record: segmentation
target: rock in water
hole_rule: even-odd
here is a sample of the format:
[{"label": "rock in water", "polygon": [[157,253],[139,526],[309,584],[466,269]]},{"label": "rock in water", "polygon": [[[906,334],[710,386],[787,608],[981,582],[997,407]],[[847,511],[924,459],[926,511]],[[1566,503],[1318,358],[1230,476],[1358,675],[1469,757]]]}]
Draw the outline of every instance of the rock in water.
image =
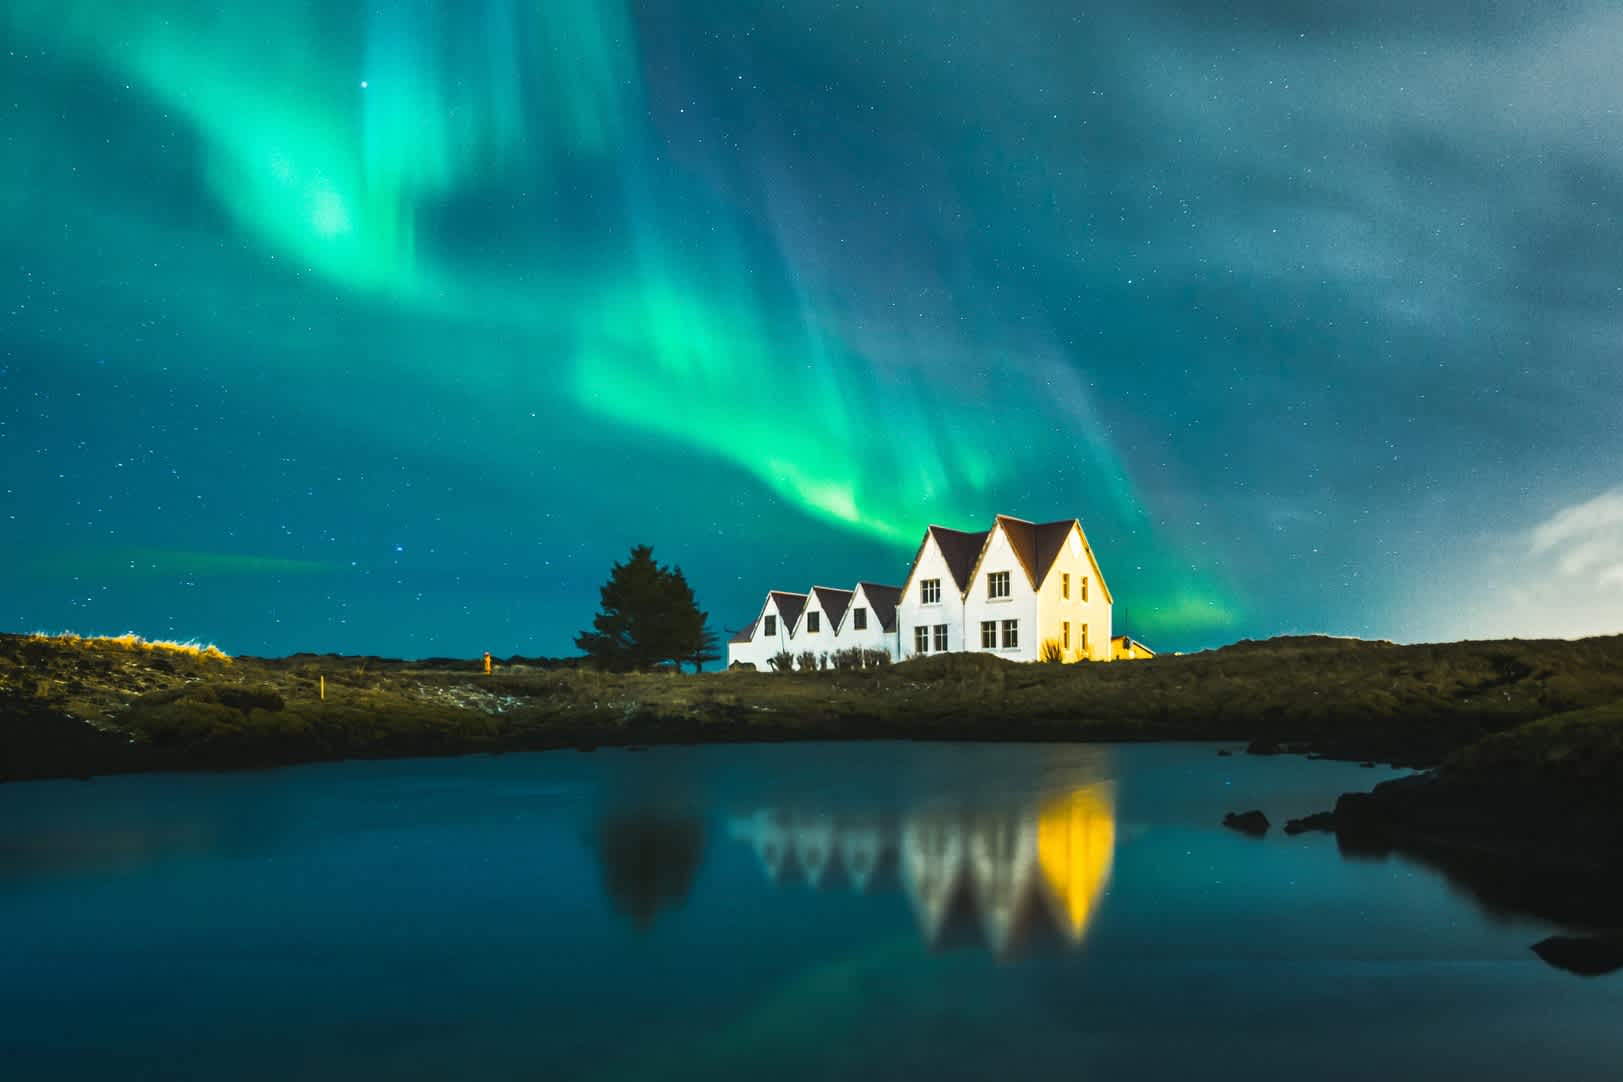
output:
[{"label": "rock in water", "polygon": [[1253,810],[1242,813],[1229,813],[1224,817],[1223,825],[1246,835],[1260,838],[1267,833],[1271,825],[1264,813],[1259,810]]},{"label": "rock in water", "polygon": [[1287,835],[1295,835],[1306,832],[1315,831],[1333,832],[1335,828],[1335,821],[1334,814],[1330,812],[1320,812],[1297,819],[1288,820],[1283,829]]},{"label": "rock in water", "polygon": [[1600,976],[1623,969],[1623,936],[1552,936],[1533,945],[1531,949],[1549,965],[1583,976]]}]

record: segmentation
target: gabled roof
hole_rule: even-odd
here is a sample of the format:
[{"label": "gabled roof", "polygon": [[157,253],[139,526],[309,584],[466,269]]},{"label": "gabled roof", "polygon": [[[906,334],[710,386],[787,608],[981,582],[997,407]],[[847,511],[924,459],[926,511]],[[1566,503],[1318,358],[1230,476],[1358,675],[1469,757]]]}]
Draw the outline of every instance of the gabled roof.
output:
[{"label": "gabled roof", "polygon": [[1036,525],[1033,529],[1036,555],[1034,566],[1035,580],[1039,585],[1044,582],[1058,557],[1064,548],[1073,526],[1081,529],[1077,519],[1066,519]]},{"label": "gabled roof", "polygon": [[[1026,573],[1033,588],[1040,590],[1074,528],[1091,565],[1096,581],[1106,600],[1113,604],[1113,597],[1078,519],[1070,519],[1038,524],[1001,514],[996,517],[995,528],[1002,527],[1011,547]],[[971,577],[978,570],[980,562],[978,558],[970,570]]]},{"label": "gabled roof", "polygon": [[928,527],[927,535],[935,538],[938,548],[941,552],[960,594],[966,592],[971,581],[971,574],[991,530],[969,533],[932,525]]},{"label": "gabled roof", "polygon": [[753,641],[755,629],[757,625],[758,621],[752,621],[749,625],[734,635],[729,640],[730,643],[748,643]]},{"label": "gabled roof", "polygon": [[812,590],[822,611],[828,616],[830,629],[834,630],[838,628],[853,595],[854,591],[820,586],[813,586]]},{"label": "gabled roof", "polygon": [[794,627],[807,602],[807,595],[781,591],[770,591],[768,597],[770,602],[775,604],[782,619],[787,628]]},{"label": "gabled roof", "polygon": [[1075,518],[1042,523],[1035,523],[1001,514],[995,519],[1003,528],[1018,559],[1027,572],[1033,588],[1040,588],[1061,552],[1073,527],[1080,529],[1080,523]]},{"label": "gabled roof", "polygon": [[902,587],[883,585],[864,581],[857,584],[862,591],[872,609],[881,629],[886,632],[894,632],[896,609],[902,594]]},{"label": "gabled roof", "polygon": [[[1040,586],[1041,579],[1036,572],[1038,544],[1036,534],[1037,527],[1032,522],[1000,514],[995,517],[995,527],[1001,527],[1017,559],[1026,573],[1028,580],[1034,589]],[[971,567],[971,574],[976,570]]]}]

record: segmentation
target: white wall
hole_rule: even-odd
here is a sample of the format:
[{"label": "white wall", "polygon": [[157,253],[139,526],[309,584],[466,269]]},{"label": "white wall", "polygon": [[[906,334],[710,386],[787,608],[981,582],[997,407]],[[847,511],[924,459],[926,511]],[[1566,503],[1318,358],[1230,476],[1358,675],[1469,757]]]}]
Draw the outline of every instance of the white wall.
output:
[{"label": "white wall", "polygon": [[[810,651],[819,656],[819,665],[823,654],[831,654],[837,649],[835,632],[828,614],[823,610],[817,592],[808,590],[808,599],[794,630],[792,650],[796,654],[798,667],[798,655],[804,651]],[[808,616],[813,613],[819,614],[819,632],[811,633],[808,627]]]},{"label": "white wall", "polygon": [[[754,665],[760,671],[770,671],[769,659],[780,651],[794,649],[790,631],[769,594],[764,607],[753,628],[751,641],[746,643],[728,643],[728,665],[738,662]],[[768,636],[763,631],[766,615],[774,615],[777,624],[775,634]]]},{"label": "white wall", "polygon": [[[897,620],[899,659],[915,656],[914,628],[922,624],[932,627],[942,624],[948,625],[948,651],[964,651],[963,600],[932,534],[926,540],[898,605]],[[921,582],[937,578],[941,581],[940,603],[925,605],[920,600]],[[932,629],[930,653],[935,653]]]},{"label": "white wall", "polygon": [[[993,531],[964,603],[963,630],[967,645],[961,649],[981,651],[981,621],[994,620],[998,623],[998,648],[986,651],[1013,660],[1035,660],[1038,655],[1038,612],[1036,594],[1000,523]],[[1008,571],[1011,595],[1005,599],[988,599],[988,574]],[[1010,619],[1018,620],[1019,642],[1017,649],[1009,650],[1002,648],[1002,623]]]},{"label": "white wall", "polygon": [[[878,614],[867,597],[864,589],[859,585],[855,590],[838,635],[839,649],[858,648],[880,650],[886,650],[893,660],[898,660],[897,634],[883,632]],[[860,631],[853,628],[853,613],[858,607],[867,611],[867,628]]]}]

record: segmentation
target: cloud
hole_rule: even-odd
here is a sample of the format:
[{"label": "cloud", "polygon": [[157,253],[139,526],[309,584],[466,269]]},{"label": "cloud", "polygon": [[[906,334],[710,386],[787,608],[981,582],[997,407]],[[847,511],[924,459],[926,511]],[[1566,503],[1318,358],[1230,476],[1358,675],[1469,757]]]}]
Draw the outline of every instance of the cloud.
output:
[{"label": "cloud", "polygon": [[[1586,501],[1566,508],[1551,516],[1531,531],[1527,555],[1535,561],[1554,564],[1555,575],[1567,585],[1587,591],[1598,588],[1615,605],[1623,605],[1623,599],[1615,596],[1623,586],[1623,485]],[[1623,615],[1615,622],[1623,630]]]}]

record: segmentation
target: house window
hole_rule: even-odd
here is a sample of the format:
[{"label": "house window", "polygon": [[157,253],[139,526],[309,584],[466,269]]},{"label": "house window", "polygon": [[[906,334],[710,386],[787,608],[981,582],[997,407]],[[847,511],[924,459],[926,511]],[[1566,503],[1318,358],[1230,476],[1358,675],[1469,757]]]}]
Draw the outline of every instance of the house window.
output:
[{"label": "house window", "polygon": [[814,634],[820,632],[820,612],[815,611],[807,613],[807,630],[808,634]]},{"label": "house window", "polygon": [[1062,622],[1062,646],[1065,650],[1069,650],[1071,645],[1071,625],[1069,621]]},{"label": "house window", "polygon": [[1084,623],[1080,625],[1080,634],[1081,650],[1084,654],[1088,652],[1088,625]]},{"label": "house window", "polygon": [[1084,576],[1080,578],[1080,600],[1084,602],[1088,601],[1088,578]]},{"label": "house window", "polygon": [[945,652],[948,648],[948,625],[934,625],[934,649],[939,652]]},{"label": "house window", "polygon": [[1004,649],[1014,649],[1019,647],[1018,634],[1018,620],[1011,619],[1002,621],[1002,645]]},{"label": "house window", "polygon": [[777,632],[777,619],[775,615],[768,614],[764,617],[763,624],[763,631],[766,636],[775,636]]},{"label": "house window", "polygon": [[1061,589],[1062,599],[1069,599],[1071,595],[1070,590],[1070,575],[1067,573],[1062,573],[1061,578]]},{"label": "house window", "polygon": [[927,626],[920,625],[915,628],[915,652],[921,654],[929,652],[929,630]]},{"label": "house window", "polygon": [[940,579],[930,579],[921,581],[920,585],[921,593],[920,599],[922,604],[936,604],[940,602]]},{"label": "house window", "polygon": [[997,621],[981,621],[981,648],[986,649],[997,649]]},{"label": "house window", "polygon": [[988,573],[988,597],[992,599],[1005,598],[1010,597],[1010,573],[1006,571]]},{"label": "house window", "polygon": [[867,613],[865,608],[858,607],[854,609],[852,613],[853,627],[856,630],[865,630],[867,626]]}]

